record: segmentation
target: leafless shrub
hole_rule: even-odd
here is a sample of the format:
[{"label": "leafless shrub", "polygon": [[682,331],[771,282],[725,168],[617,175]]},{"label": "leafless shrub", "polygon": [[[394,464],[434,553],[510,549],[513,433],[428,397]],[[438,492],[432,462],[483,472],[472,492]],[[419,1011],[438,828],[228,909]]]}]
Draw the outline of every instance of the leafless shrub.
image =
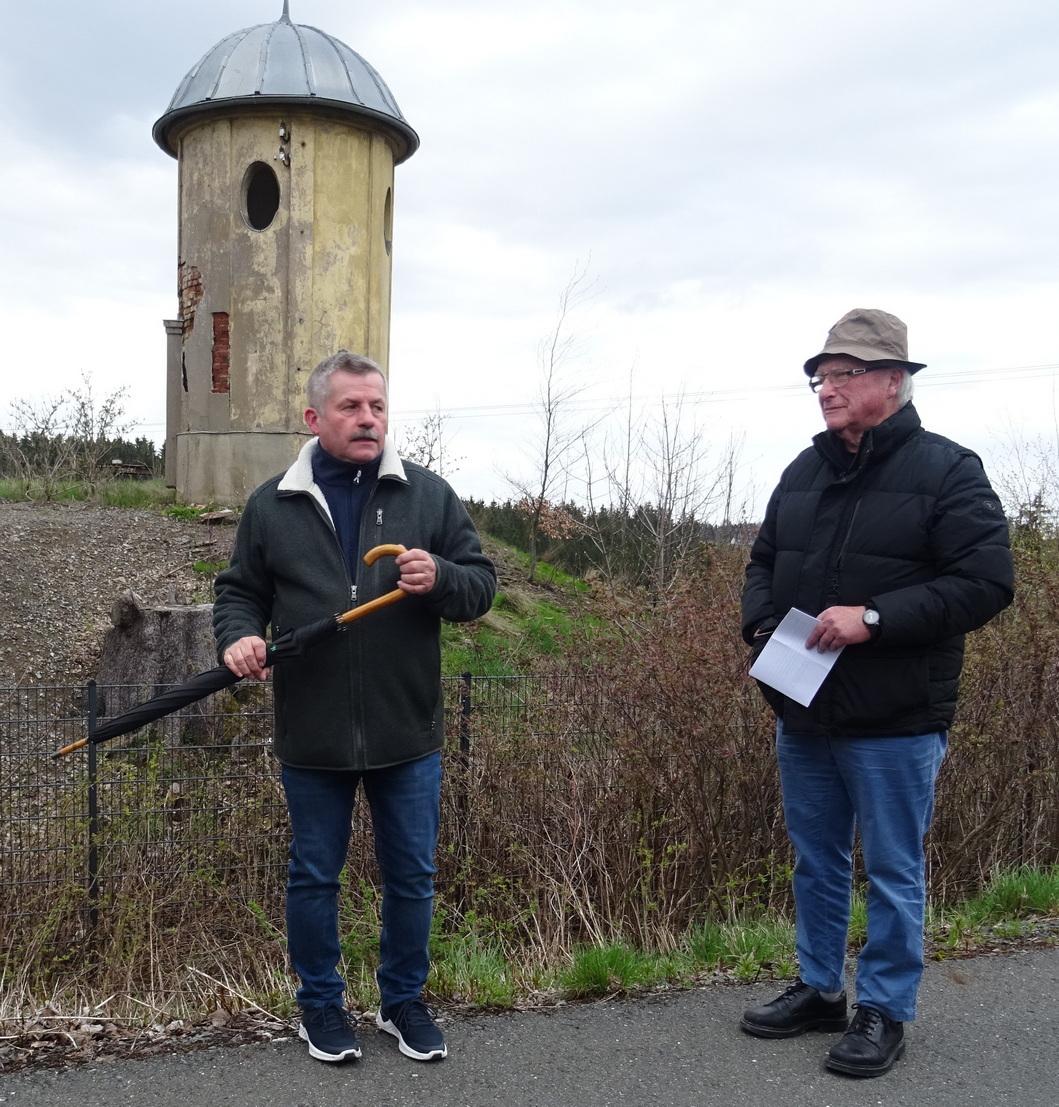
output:
[{"label": "leafless shrub", "polygon": [[[452,687],[438,883],[441,934],[489,931],[520,966],[554,964],[578,942],[624,939],[655,950],[672,947],[694,921],[789,908],[790,849],[785,836],[773,747],[773,720],[746,674],[747,652],[736,631],[744,552],[732,546],[702,546],[679,570],[659,602],[617,601],[607,592],[584,612],[586,631],[561,663],[526,677],[474,679],[468,715]],[[91,929],[84,877],[88,838],[83,761],[56,763],[34,752],[27,725],[12,707],[0,730],[0,972],[7,1011],[22,998],[91,989],[173,1009],[194,1001],[188,966],[209,978],[238,980],[240,989],[281,1010],[292,996],[283,950],[282,898],[287,846],[286,819],[266,741],[267,704],[223,722],[224,745],[204,748],[148,740],[101,759],[99,926]],[[1011,609],[969,638],[962,695],[928,844],[932,895],[948,901],[978,890],[997,868],[1059,862],[1059,703],[1059,545],[1048,527],[1028,517],[1014,527],[1019,593]],[[378,895],[369,821],[363,803],[357,810],[344,899],[350,979],[370,990]],[[50,749],[67,722],[43,719],[36,749]]]},{"label": "leafless shrub", "polygon": [[940,779],[934,829],[930,838],[934,895],[951,898],[977,890],[995,869],[1021,864],[1050,865],[1059,861],[1059,805],[1055,804],[1059,774],[1059,700],[1056,683],[1059,672],[1059,546],[1049,526],[1032,512],[1015,521],[1014,536],[1017,589],[1014,604],[984,628],[969,637],[957,721],[952,733],[949,755]]},{"label": "leafless shrub", "polygon": [[0,472],[36,489],[46,498],[52,498],[65,482],[75,481],[92,485],[111,476],[103,462],[111,448],[133,425],[126,420],[124,405],[128,395],[128,387],[120,387],[102,397],[96,394],[90,373],[82,373],[81,385],[60,397],[19,398],[11,402],[7,421],[13,433],[0,435]]},{"label": "leafless shrub", "polygon": [[785,904],[790,857],[782,831],[778,784],[770,748],[771,722],[746,677],[746,652],[735,631],[742,557],[734,551],[703,548],[696,567],[677,579],[662,605],[623,613],[605,628],[586,635],[560,672],[542,674],[521,713],[506,704],[496,710],[502,726],[493,728],[489,706],[476,707],[466,851],[474,870],[465,881],[489,901],[491,889],[522,906],[516,921],[523,936],[552,950],[567,949],[576,941],[626,938],[654,948],[670,946],[688,924],[706,915],[729,917],[741,910]]},{"label": "leafless shrub", "polygon": [[422,465],[448,480],[457,472],[464,457],[453,453],[448,432],[449,416],[436,407],[421,418],[420,422],[405,430],[398,441],[399,452],[403,458]]}]

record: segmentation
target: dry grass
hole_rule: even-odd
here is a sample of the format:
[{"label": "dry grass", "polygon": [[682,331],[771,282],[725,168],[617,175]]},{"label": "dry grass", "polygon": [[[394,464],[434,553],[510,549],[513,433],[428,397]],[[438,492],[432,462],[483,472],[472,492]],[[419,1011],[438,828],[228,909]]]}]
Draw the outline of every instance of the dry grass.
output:
[{"label": "dry grass", "polygon": [[[772,750],[772,720],[745,675],[747,657],[736,630],[743,554],[708,549],[661,603],[647,610],[631,610],[584,637],[562,662],[531,677],[476,679],[466,750],[457,741],[455,689],[439,858],[436,997],[458,1002],[516,1002],[549,989],[585,944],[670,954],[685,949],[697,927],[784,913],[789,905],[789,853]],[[72,768],[31,780],[17,763],[0,758],[0,840],[8,867],[30,856],[42,882],[0,885],[0,1019],[24,1019],[46,1007],[85,1017],[158,1023],[203,1017],[226,1008],[290,1016],[293,991],[284,958],[281,905],[287,829],[268,754],[228,721],[218,725],[219,743],[207,750],[160,744],[102,761],[101,882],[97,926],[92,927],[84,887],[83,778]],[[970,639],[959,721],[939,786],[936,822],[929,840],[931,893],[938,904],[972,895],[999,869],[1059,862],[1059,707],[1055,699],[1059,658],[1059,561],[1054,542],[1022,543],[1018,551],[1020,590],[1016,606]],[[342,919],[352,1004],[371,1004],[378,903],[369,824],[359,814],[348,869]]]}]

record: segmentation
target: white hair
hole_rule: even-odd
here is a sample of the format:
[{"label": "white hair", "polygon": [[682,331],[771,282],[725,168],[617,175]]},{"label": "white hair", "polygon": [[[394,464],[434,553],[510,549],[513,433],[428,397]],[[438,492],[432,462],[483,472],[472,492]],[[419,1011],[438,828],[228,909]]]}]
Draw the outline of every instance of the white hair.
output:
[{"label": "white hair", "polygon": [[361,376],[376,373],[382,377],[385,391],[386,386],[386,378],[379,364],[364,356],[353,354],[343,349],[337,352],[318,364],[311,374],[306,385],[307,398],[309,407],[318,412],[323,410],[331,390],[331,379],[336,372],[346,372]]}]

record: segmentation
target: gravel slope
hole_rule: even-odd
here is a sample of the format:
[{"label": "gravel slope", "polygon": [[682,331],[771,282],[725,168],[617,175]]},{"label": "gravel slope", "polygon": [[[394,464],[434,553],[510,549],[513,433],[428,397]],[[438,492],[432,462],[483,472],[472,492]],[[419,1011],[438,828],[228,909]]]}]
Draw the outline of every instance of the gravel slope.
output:
[{"label": "gravel slope", "polygon": [[210,601],[212,576],[194,571],[195,561],[215,562],[228,559],[235,526],[174,519],[159,512],[79,504],[0,503],[0,685],[79,684],[95,675],[95,665],[110,618],[111,605],[124,590],[132,588],[147,605],[177,602]]}]

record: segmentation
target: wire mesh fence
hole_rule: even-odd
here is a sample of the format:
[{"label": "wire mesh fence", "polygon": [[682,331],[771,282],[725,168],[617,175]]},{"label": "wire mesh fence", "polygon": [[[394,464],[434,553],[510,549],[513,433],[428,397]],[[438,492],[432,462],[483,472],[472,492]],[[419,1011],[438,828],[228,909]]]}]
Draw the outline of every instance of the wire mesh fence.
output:
[{"label": "wire mesh fence", "polygon": [[[667,716],[642,687],[616,693],[570,672],[543,676],[449,679],[444,682],[447,733],[438,886],[441,909],[505,921],[510,933],[546,945],[623,935],[645,941],[678,932],[703,914],[788,906],[790,863],[768,718],[734,713],[707,696],[685,717]],[[58,962],[91,939],[99,945],[139,933],[143,950],[191,933],[242,948],[258,937],[283,935],[283,899],[289,835],[277,768],[271,754],[272,686],[241,684],[123,738],[55,759],[54,751],[87,735],[89,716],[114,717],[145,697],[144,688],[32,687],[0,689],[0,967],[37,958],[43,945]],[[1030,770],[995,743],[965,732],[954,742],[941,780],[928,857],[934,892],[969,892],[995,865],[1055,863],[1059,852],[1054,797],[1059,770],[1059,742],[1036,747]],[[378,899],[371,828],[366,804],[357,805],[346,875],[347,898],[363,913]]]},{"label": "wire mesh fence", "polygon": [[[271,705],[268,688],[246,688],[236,696],[212,697],[193,712],[167,719],[127,737],[56,759],[55,751],[87,735],[89,714],[98,705],[95,687],[18,687],[0,691],[0,922],[8,948],[29,931],[39,932],[42,924],[56,947],[78,940],[126,896],[148,894],[171,911],[199,898],[272,896],[285,851],[285,816],[268,753]],[[98,704],[116,716],[142,696],[142,688],[99,688]]]},{"label": "wire mesh fence", "polygon": [[[87,734],[90,713],[100,720],[120,714],[156,689],[61,687],[0,689],[0,963],[37,957],[42,942],[59,961],[91,939],[114,955],[115,939],[145,946],[167,932],[182,936],[207,929],[212,937],[281,932],[289,834],[277,769],[269,751],[272,725],[271,686],[239,685],[129,735],[57,758],[53,752]],[[461,919],[469,911],[511,922],[511,932],[552,930],[558,942],[618,931],[643,932],[649,917],[683,924],[719,886],[729,894],[733,880],[713,880],[718,866],[733,865],[731,843],[722,849],[695,814],[704,797],[688,776],[704,771],[700,755],[686,744],[682,753],[636,720],[636,704],[600,703],[598,691],[569,674],[448,680],[444,682],[447,734],[438,883],[439,905]],[[370,910],[377,886],[370,820],[365,803],[356,810],[345,883],[355,910]],[[778,809],[769,761],[747,757],[752,791],[773,811],[765,831],[771,834]],[[768,843],[753,867],[775,868],[775,849]],[[716,798],[732,812],[741,803],[723,790]],[[739,852],[753,851],[755,840],[739,833]],[[629,719],[643,731],[628,738]]]}]

